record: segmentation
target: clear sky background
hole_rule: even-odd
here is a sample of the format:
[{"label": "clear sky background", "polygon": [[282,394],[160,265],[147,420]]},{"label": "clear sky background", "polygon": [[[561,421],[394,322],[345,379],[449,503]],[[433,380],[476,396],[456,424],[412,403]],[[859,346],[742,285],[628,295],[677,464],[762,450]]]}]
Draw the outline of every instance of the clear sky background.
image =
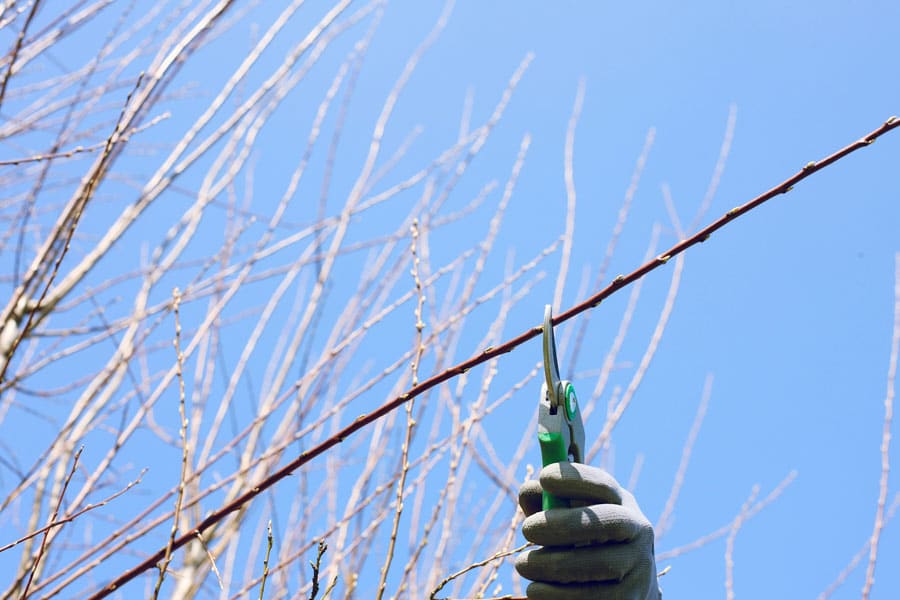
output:
[{"label": "clear sky background", "polygon": [[[596,291],[593,286],[638,157],[652,128],[654,140],[606,279],[641,265],[657,226],[659,251],[679,241],[663,199],[666,185],[683,226],[692,223],[710,184],[729,127],[734,132],[719,185],[703,225],[900,114],[900,79],[897,75],[899,4],[895,2],[532,2],[457,0],[445,30],[425,55],[399,100],[384,137],[388,156],[415,126],[423,128],[410,152],[399,161],[390,184],[408,176],[456,141],[468,97],[473,125],[488,119],[514,71],[529,53],[534,53],[504,116],[454,192],[447,213],[461,209],[492,178],[500,185],[473,213],[430,239],[435,266],[483,239],[525,134],[531,144],[479,288],[481,294],[502,279],[508,260],[518,269],[566,230],[565,136],[580,80],[584,82],[584,100],[574,142],[574,179],[577,193],[572,252],[558,313]],[[649,520],[656,522],[665,504],[707,380],[713,378],[709,400],[670,527],[657,543],[658,555],[679,547],[731,523],[757,484],[762,499],[796,472],[778,499],[743,524],[734,541],[734,590],[741,598],[815,598],[835,580],[872,534],[881,470],[880,450],[892,332],[896,260],[900,247],[900,133],[891,133],[736,221],[687,253],[673,312],[648,370],[599,464],[605,464],[623,484],[635,477],[634,493]],[[385,95],[442,10],[440,2],[388,1],[362,68],[337,155],[330,215],[349,191]],[[341,61],[373,20],[369,15],[344,36],[274,114],[254,150],[253,211],[270,215],[308,135],[315,109]],[[139,140],[149,148],[165,146],[199,112],[236,63],[283,3],[266,2],[250,8],[178,75],[191,92],[171,100],[172,117]],[[599,435],[613,390],[628,387],[657,323],[674,271],[673,262],[645,277],[638,305],[609,383],[585,423],[588,445]],[[584,315],[557,328],[562,372],[572,372],[583,402],[590,398],[606,353],[613,344],[630,292],[624,290],[592,312],[580,355],[573,361],[574,336]],[[725,536],[659,566],[672,568],[662,581],[666,599],[725,597]],[[539,384],[534,380],[482,423],[501,461],[512,457],[535,412]],[[508,313],[500,342],[535,325],[553,296],[560,263],[559,249],[533,271],[546,273]],[[130,235],[93,281],[135,268],[143,241],[168,226],[167,211],[184,200],[171,192]],[[895,598],[900,586],[900,528],[890,521],[881,535],[873,598]],[[364,345],[352,364],[361,370],[409,347],[411,303],[402,317]],[[20,440],[24,464],[35,460],[49,425],[12,407],[0,431],[7,446],[28,426],[34,434]],[[501,359],[491,397],[504,393],[541,359],[539,342],[531,341]],[[326,11],[329,2],[309,2],[279,37],[254,82]],[[494,301],[470,314],[455,355],[457,362],[479,351],[499,305]],[[397,212],[373,209],[351,224],[348,243],[396,231]],[[299,191],[314,199],[289,214],[298,223],[314,217],[324,161],[320,153],[311,165],[310,183]],[[365,258],[363,252],[332,280],[335,305],[353,291]],[[125,155],[120,163],[147,178],[165,154]],[[346,410],[344,423],[388,398],[390,381]],[[135,195],[126,180],[101,188],[104,211]],[[865,558],[832,597],[859,598],[865,575]],[[191,246],[190,257],[221,241],[221,229]],[[88,237],[107,226],[100,209],[81,231]],[[263,293],[236,298],[232,312],[259,305]],[[155,470],[146,485],[167,490],[172,474]],[[99,36],[121,13],[111,12],[89,25]],[[158,300],[183,281],[177,271],[160,285]],[[138,448],[125,448],[135,469],[149,461]],[[75,67],[88,44],[56,59]],[[180,185],[195,189],[204,174],[188,172]],[[896,471],[889,480],[888,505],[900,491]],[[243,344],[249,324],[224,332]],[[527,449],[525,462],[539,463],[537,443]],[[479,385],[470,382],[462,403],[473,402]],[[469,494],[477,499],[483,485],[474,474]],[[900,446],[892,444],[890,461],[900,464]],[[11,272],[10,252],[3,252],[3,273]],[[499,582],[515,577],[506,566]],[[435,365],[426,357],[423,376]]]}]

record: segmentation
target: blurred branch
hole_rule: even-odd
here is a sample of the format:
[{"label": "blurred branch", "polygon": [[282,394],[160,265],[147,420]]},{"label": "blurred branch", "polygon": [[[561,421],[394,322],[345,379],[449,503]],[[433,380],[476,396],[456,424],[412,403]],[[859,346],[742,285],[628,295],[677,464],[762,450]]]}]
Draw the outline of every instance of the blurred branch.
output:
[{"label": "blurred branch", "polygon": [[[34,558],[26,583],[21,595],[22,598],[26,598],[30,587],[39,568],[40,562],[47,548],[51,528],[48,527],[44,529],[41,544],[37,553]],[[82,445],[76,452],[73,458],[71,468],[65,480],[60,494],[49,521],[54,523],[64,500],[65,494],[72,477],[74,474],[84,448]]]},{"label": "blurred branch", "polygon": [[[618,211],[617,220],[610,235],[605,251],[604,257],[596,275],[593,287],[598,288],[604,280],[622,232],[629,215],[633,200],[635,196],[651,149],[655,138],[655,128],[650,128],[645,137],[645,141],[632,173],[629,185]],[[577,329],[573,349],[569,361],[569,370],[568,379],[573,379],[580,351],[590,320],[591,313],[587,313]]]},{"label": "blurred branch", "polygon": [[895,275],[893,329],[891,348],[887,380],[887,388],[884,402],[885,414],[884,412],[881,448],[881,472],[875,520],[870,541],[870,552],[864,585],[861,596],[863,600],[867,600],[874,582],[874,574],[876,563],[879,540],[884,524],[885,505],[887,500],[890,465],[889,457],[892,421],[898,358],[900,350],[900,253],[896,253],[895,258]]},{"label": "blurred branch", "polygon": [[713,379],[712,374],[707,374],[705,381],[701,399],[687,439],[683,447],[681,457],[672,486],[670,493],[663,510],[654,528],[657,542],[667,531],[671,526],[672,515],[683,484],[694,446],[705,416],[711,395]]},{"label": "blurred branch", "polygon": [[[826,600],[831,597],[836,590],[842,585],[870,550],[871,540],[871,535],[858,551],[830,585],[817,598],[817,600]],[[891,505],[888,509],[884,521],[885,525],[891,521],[900,505],[900,493],[895,494]]]},{"label": "blurred branch", "polygon": [[[7,369],[18,346],[27,335],[41,315],[46,315],[56,302],[52,299],[45,306],[45,301],[68,250],[81,217],[89,201],[93,198],[95,190],[104,176],[117,144],[121,141],[122,128],[134,93],[141,88],[142,77],[138,77],[134,87],[126,98],[114,127],[104,143],[104,149],[79,193],[70,201],[41,250],[39,257],[32,266],[23,282],[16,290],[2,314],[2,335],[0,339],[0,386],[4,382]],[[39,296],[35,302],[34,296]]]},{"label": "blurred branch", "polygon": [[750,514],[751,508],[759,493],[759,485],[754,485],[749,496],[742,506],[740,511],[731,524],[729,534],[726,543],[725,559],[726,573],[726,580],[725,584],[727,600],[734,600],[734,579],[733,575],[734,567],[734,545],[737,534],[744,522]]},{"label": "blurred branch", "polygon": [[[404,488],[409,468],[409,453],[415,421],[412,414],[414,402],[412,401],[406,404],[406,422],[405,435],[401,452],[401,470],[396,489],[396,503],[389,544],[382,568],[376,598],[381,600],[385,590],[388,574],[393,557],[401,516],[404,506]],[[411,239],[412,271],[417,299],[414,312],[415,322],[415,348],[411,366],[413,387],[418,384],[418,371],[425,348],[423,344],[423,332],[425,324],[422,318],[422,312],[425,298],[420,277],[420,260],[417,246],[419,242],[419,221],[415,219],[411,228]]]},{"label": "blurred branch", "polygon": [[1,547],[0,552],[1,553],[23,542],[52,529],[73,521],[83,514],[106,505],[111,501],[122,495],[140,482],[147,469],[143,469],[138,478],[128,483],[127,486],[111,495],[103,500],[95,504],[89,504],[76,512],[54,521],[45,526]]},{"label": "blurred branch", "polygon": [[[89,153],[106,148],[109,141],[103,141],[87,146],[80,145],[65,151],[57,151],[46,153],[5,160],[0,160],[0,166],[19,166],[26,163],[47,161],[62,158],[70,158],[76,155],[84,153]],[[128,142],[131,136],[141,132],[157,124],[162,121],[171,117],[170,113],[165,113],[154,118],[147,123],[139,127],[134,127],[126,134],[121,134],[117,140],[121,143]]]},{"label": "blurred branch", "polygon": [[7,65],[7,68],[3,76],[2,83],[0,83],[0,105],[1,107],[4,99],[5,99],[7,87],[14,70],[15,63],[21,49],[30,25],[39,8],[40,4],[40,0],[33,0],[31,8],[27,16],[24,24],[17,37]]},{"label": "blurred branch", "polygon": [[177,374],[179,394],[180,435],[182,448],[181,469],[172,523],[166,553],[162,562],[158,565],[159,575],[152,595],[153,600],[157,599],[167,571],[172,559],[172,544],[177,534],[181,518],[188,467],[187,421],[185,405],[185,388],[183,372],[184,362],[184,356],[181,346],[181,335],[180,304],[182,300],[182,292],[176,287],[173,291],[173,311],[175,323],[175,330],[174,345],[176,356]]},{"label": "blurred branch", "polygon": [[[481,561],[471,564],[464,568],[444,578],[431,593],[429,597],[430,600],[438,600],[436,597],[437,593],[446,586],[446,584],[474,569],[484,566],[500,558],[516,554],[533,545],[529,542],[514,549],[499,552]],[[512,598],[510,595],[506,597]]]},{"label": "blurred branch", "polygon": [[[688,544],[656,554],[657,561],[671,559],[702,547],[715,540],[730,533],[734,525],[734,520],[716,530]],[[758,501],[741,516],[742,522],[747,521],[768,505],[775,501],[793,481],[797,475],[797,471],[792,471],[764,498]]]},{"label": "blurred branch", "polygon": [[564,153],[564,172],[567,200],[565,227],[560,263],[552,304],[554,310],[560,308],[574,240],[575,214],[577,194],[574,178],[574,155],[575,133],[582,109],[585,93],[586,81],[582,78],[579,84],[567,129]]}]

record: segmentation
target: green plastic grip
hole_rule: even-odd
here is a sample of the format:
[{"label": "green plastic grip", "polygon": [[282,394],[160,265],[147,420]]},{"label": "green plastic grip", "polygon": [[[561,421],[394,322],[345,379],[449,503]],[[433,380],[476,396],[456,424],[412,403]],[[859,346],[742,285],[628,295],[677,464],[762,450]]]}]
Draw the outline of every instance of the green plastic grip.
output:
[{"label": "green plastic grip", "polygon": [[[540,446],[543,466],[555,463],[569,460],[568,452],[561,434],[555,432],[553,433],[544,432],[538,434],[538,439]],[[545,491],[544,490],[542,498],[542,506],[543,510],[547,510],[551,508],[564,508],[570,506],[568,501],[557,497]]]}]

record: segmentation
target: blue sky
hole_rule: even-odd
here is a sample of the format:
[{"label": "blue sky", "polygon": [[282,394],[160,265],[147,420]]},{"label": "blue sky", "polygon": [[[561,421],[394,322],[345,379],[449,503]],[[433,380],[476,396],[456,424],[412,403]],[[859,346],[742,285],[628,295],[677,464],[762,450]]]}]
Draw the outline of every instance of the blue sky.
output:
[{"label": "blue sky", "polygon": [[[434,233],[429,243],[437,266],[483,239],[525,134],[531,143],[478,293],[501,281],[508,263],[523,265],[560,235],[565,229],[566,191],[563,174],[566,128],[580,82],[584,81],[585,97],[573,147],[577,200],[572,255],[558,312],[584,298],[584,280],[593,281],[649,129],[655,131],[652,147],[607,278],[637,268],[658,225],[660,250],[678,242],[662,197],[667,185],[682,223],[692,222],[713,174],[731,115],[735,119],[730,151],[717,193],[702,225],[775,185],[795,172],[873,130],[900,110],[900,80],[896,76],[898,4],[893,2],[693,3],[526,2],[458,0],[445,30],[425,55],[400,98],[383,140],[387,157],[417,125],[423,130],[384,187],[414,172],[456,141],[468,94],[473,126],[488,119],[512,74],[530,52],[532,60],[497,128],[451,195],[445,214],[461,209],[492,178],[499,187],[465,219]],[[813,598],[825,590],[872,534],[881,465],[880,445],[891,343],[895,261],[900,248],[900,134],[893,132],[721,230],[706,243],[688,250],[675,306],[657,352],[626,414],[613,433],[613,448],[605,463],[622,482],[642,463],[634,494],[653,523],[663,510],[708,375],[715,383],[669,532],[657,543],[658,554],[691,542],[734,520],[755,484],[763,498],[793,471],[796,477],[777,500],[744,524],[735,541],[734,592],[744,598]],[[387,4],[362,67],[338,152],[327,213],[338,212],[362,161],[374,120],[405,62],[439,16],[442,3],[393,0]],[[304,146],[316,107],[344,57],[372,21],[371,15],[342,36],[271,118],[254,149],[254,177],[239,184],[255,212],[270,215]],[[172,117],[140,138],[149,148],[169,144],[203,108],[258,33],[275,16],[273,2],[253,8],[186,66],[176,81],[194,91],[170,101]],[[633,322],[599,407],[585,423],[588,444],[599,435],[612,388],[627,386],[654,330],[672,277],[672,263],[646,277]],[[725,595],[725,537],[662,564],[666,598],[717,598]],[[588,397],[623,316],[628,289],[594,310],[574,372],[581,399]],[[187,200],[169,191],[129,233],[92,282],[135,268],[145,244],[155,245]],[[533,381],[482,423],[501,460],[511,458],[535,411],[539,385]],[[500,339],[507,339],[536,324],[553,295],[559,264],[558,250],[538,266],[546,275],[509,311]],[[375,370],[407,348],[412,330],[406,314],[366,341],[346,374]],[[892,521],[882,533],[873,598],[891,598],[900,583],[900,534]],[[282,55],[330,5],[313,1],[301,10],[247,81],[249,87],[274,68]],[[540,360],[540,345],[533,340],[501,359],[491,396],[501,395]],[[103,231],[123,198],[134,198],[134,184],[119,178],[103,185],[100,205],[81,226],[86,237]],[[337,314],[354,290],[367,256],[358,252],[336,270],[323,322]],[[495,301],[471,313],[455,352],[455,363],[479,351],[500,305]],[[314,218],[325,158],[319,151],[299,192],[286,217],[302,224]],[[352,222],[347,244],[394,232],[405,208],[385,207]],[[1,427],[34,427],[23,463],[35,459],[48,426],[12,409]],[[222,211],[210,211],[202,234],[185,255],[202,257],[221,241]],[[146,179],[166,154],[133,152],[119,163],[135,180]],[[393,382],[386,382],[346,410],[344,424],[387,399]],[[578,318],[557,328],[562,370],[568,371]],[[866,566],[861,564],[832,598],[858,598]],[[164,278],[153,298],[163,301],[173,285],[186,286],[194,272],[178,271]],[[260,304],[272,287],[236,297],[230,315]],[[222,341],[240,347],[253,323],[238,317]],[[172,472],[151,468],[149,497],[171,485]],[[246,388],[264,387],[265,358],[258,358]],[[199,166],[179,180],[185,189],[197,188],[205,172]],[[136,469],[149,460],[139,447],[126,447],[125,456]],[[478,499],[484,482],[474,475],[463,497]],[[89,26],[100,32],[117,18],[114,11]],[[174,424],[171,394],[159,420]],[[99,460],[105,450],[88,445],[84,460]],[[462,404],[473,402],[478,382],[467,386]],[[539,462],[538,445],[531,445],[525,462]],[[497,580],[508,585],[514,576],[508,564]],[[892,473],[888,502],[900,491]],[[418,196],[400,196],[401,206],[411,206]],[[356,383],[332,382],[343,393]],[[240,350],[228,350],[227,361],[236,362]],[[889,456],[897,464],[900,452],[894,443]]]}]

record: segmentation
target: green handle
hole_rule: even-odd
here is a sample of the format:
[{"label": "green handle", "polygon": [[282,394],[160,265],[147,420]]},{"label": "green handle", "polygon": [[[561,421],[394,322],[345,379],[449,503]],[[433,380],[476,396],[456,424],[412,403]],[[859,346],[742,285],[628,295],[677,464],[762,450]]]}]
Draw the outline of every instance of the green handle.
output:
[{"label": "green handle", "polygon": [[[562,436],[558,433],[548,433],[538,433],[538,438],[541,450],[543,466],[559,462],[569,461],[568,450],[565,446]],[[568,500],[562,499],[544,491],[542,499],[542,506],[543,510],[547,510],[551,508],[566,508],[570,506]]]}]

